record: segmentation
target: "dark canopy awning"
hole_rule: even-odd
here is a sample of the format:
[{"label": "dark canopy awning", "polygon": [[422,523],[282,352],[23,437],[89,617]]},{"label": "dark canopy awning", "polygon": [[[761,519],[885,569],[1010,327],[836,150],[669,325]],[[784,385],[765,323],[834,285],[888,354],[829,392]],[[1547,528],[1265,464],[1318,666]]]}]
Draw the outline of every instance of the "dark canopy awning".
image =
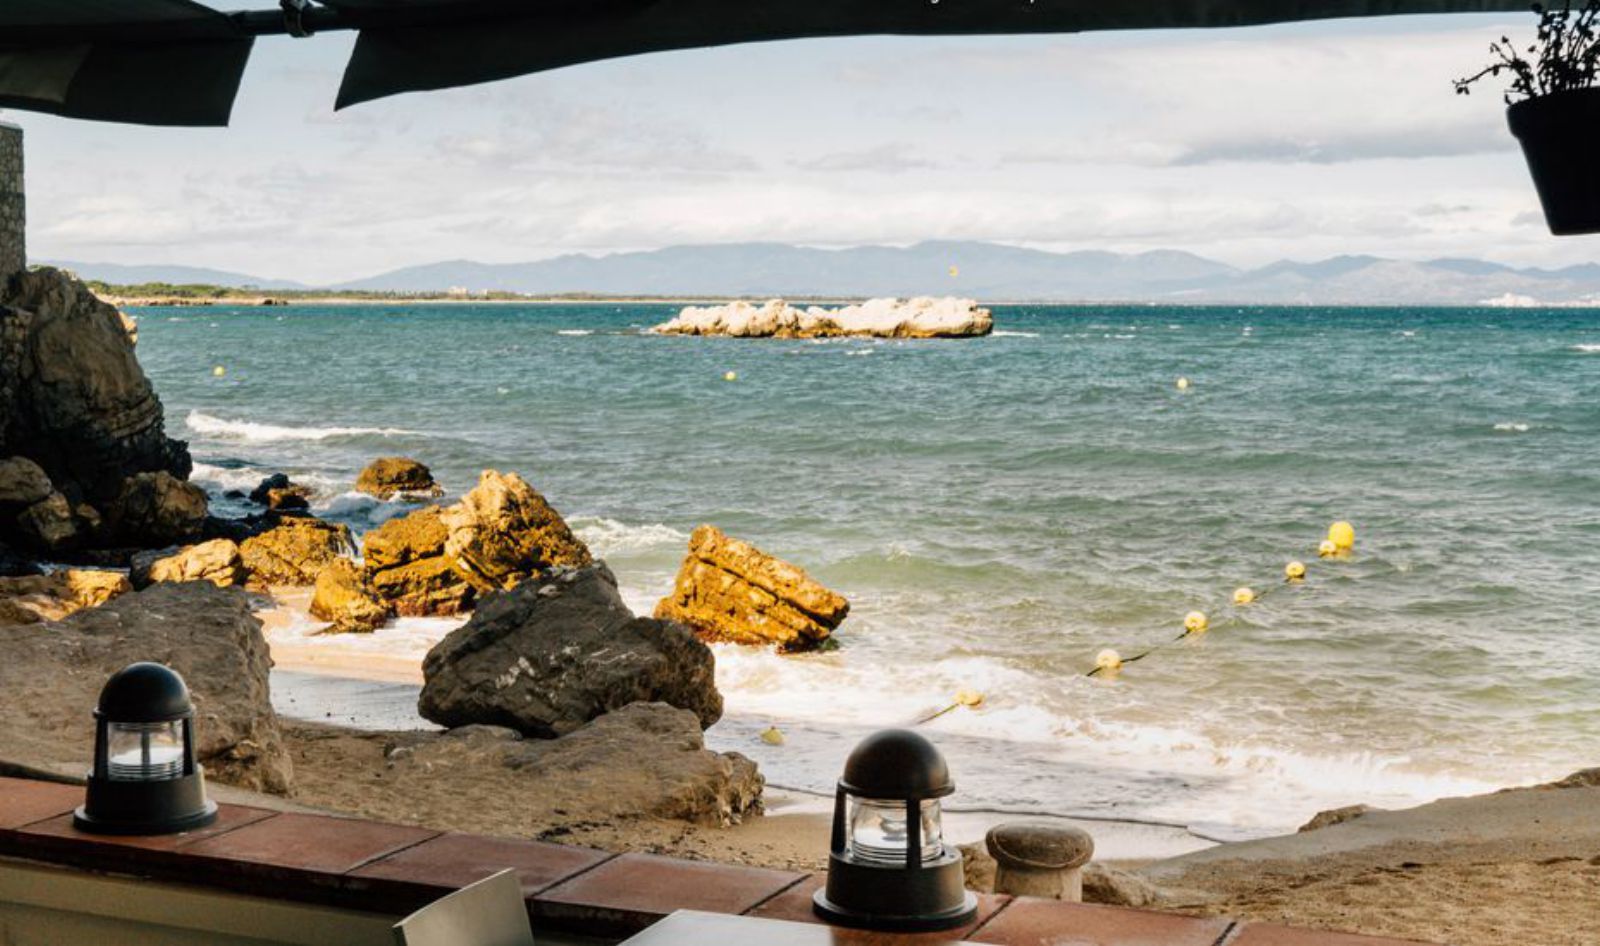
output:
[{"label": "dark canopy awning", "polygon": [[[792,38],[877,34],[1016,34],[1152,28],[1225,27],[1335,17],[1527,10],[1531,0],[491,0],[328,0],[299,12],[268,11],[224,14],[187,0],[0,0],[0,104],[76,117],[159,124],[226,124],[254,35],[352,29],[360,33],[337,100],[338,108],[403,92],[467,85],[596,60],[656,51]],[[307,0],[281,0],[289,8],[305,6]]]},{"label": "dark canopy awning", "polygon": [[226,15],[188,0],[0,0],[0,105],[82,118],[164,125],[225,125],[254,40]]}]

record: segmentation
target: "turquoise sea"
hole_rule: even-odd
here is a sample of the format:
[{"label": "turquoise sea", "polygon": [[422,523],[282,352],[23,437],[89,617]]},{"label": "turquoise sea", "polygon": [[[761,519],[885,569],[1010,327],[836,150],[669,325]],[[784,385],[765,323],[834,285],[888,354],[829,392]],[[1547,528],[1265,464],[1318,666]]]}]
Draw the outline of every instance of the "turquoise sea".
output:
[{"label": "turquoise sea", "polygon": [[[632,605],[646,611],[668,589],[691,528],[708,521],[802,565],[853,601],[837,653],[793,658],[719,645],[719,677],[729,713],[708,740],[755,757],[774,784],[828,791],[853,738],[875,726],[906,724],[968,686],[986,694],[983,708],[952,711],[926,727],[951,756],[962,805],[1176,822],[1222,838],[1296,826],[1318,809],[1356,802],[1393,805],[1557,777],[1600,762],[1600,311],[997,306],[994,336],[962,341],[790,341],[656,337],[640,331],[675,314],[668,305],[440,305],[139,310],[141,360],[167,405],[170,432],[190,439],[200,481],[217,494],[280,470],[319,489],[318,509],[361,530],[404,509],[350,493],[356,472],[375,455],[406,454],[427,462],[453,494],[469,488],[482,468],[518,471],[536,485],[614,568]],[[1108,680],[1084,676],[1103,647],[1130,655],[1175,637],[1190,609],[1209,613],[1210,633],[1165,648]],[[411,620],[348,646],[418,656],[452,624]],[[1348,560],[1318,562],[1315,546],[1336,518],[1354,522],[1359,543]],[[1247,609],[1228,603],[1237,585],[1278,589]],[[1288,588],[1280,576],[1290,558],[1309,563],[1309,580]],[[774,748],[754,735],[775,722],[789,738]]]}]

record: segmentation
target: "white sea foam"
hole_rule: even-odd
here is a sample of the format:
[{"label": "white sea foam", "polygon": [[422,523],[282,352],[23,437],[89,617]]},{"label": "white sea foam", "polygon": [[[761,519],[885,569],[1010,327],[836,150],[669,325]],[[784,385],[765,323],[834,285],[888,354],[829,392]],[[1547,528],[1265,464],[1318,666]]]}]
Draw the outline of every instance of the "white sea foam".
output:
[{"label": "white sea foam", "polygon": [[1530,425],[1526,423],[1514,422],[1502,422],[1494,424],[1494,430],[1502,432],[1526,432],[1530,429]]},{"label": "white sea foam", "polygon": [[998,330],[991,332],[991,336],[996,337],[1009,337],[1036,338],[1040,337],[1039,333],[1033,332]]},{"label": "white sea foam", "polygon": [[1578,352],[1591,354],[1596,353],[1600,353],[1600,343],[1579,343],[1572,346],[1573,350]]},{"label": "white sea foam", "polygon": [[664,548],[682,549],[688,541],[689,534],[663,524],[630,525],[610,518],[590,516],[574,516],[569,522],[576,534],[599,556]]},{"label": "white sea foam", "polygon": [[562,329],[557,331],[556,334],[562,336],[588,336],[594,334],[593,330],[573,329]]},{"label": "white sea foam", "polygon": [[186,425],[193,432],[214,438],[259,443],[290,441],[319,441],[327,439],[366,436],[394,436],[412,434],[413,431],[397,428],[351,427],[290,427],[221,418],[193,409],[186,417]]}]

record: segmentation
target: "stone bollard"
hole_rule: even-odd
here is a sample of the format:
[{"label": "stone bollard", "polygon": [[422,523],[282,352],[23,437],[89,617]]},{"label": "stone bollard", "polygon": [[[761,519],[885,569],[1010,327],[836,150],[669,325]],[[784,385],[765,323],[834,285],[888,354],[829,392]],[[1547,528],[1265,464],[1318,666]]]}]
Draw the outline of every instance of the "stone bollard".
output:
[{"label": "stone bollard", "polygon": [[25,241],[25,216],[23,166],[23,133],[20,127],[0,120],[0,288],[4,287],[11,276],[24,270],[26,262]]},{"label": "stone bollard", "polygon": [[995,893],[1082,902],[1082,869],[1092,856],[1094,848],[1092,837],[1082,829],[1050,821],[1035,820],[1004,823],[994,827],[986,835],[986,847],[997,863]]}]

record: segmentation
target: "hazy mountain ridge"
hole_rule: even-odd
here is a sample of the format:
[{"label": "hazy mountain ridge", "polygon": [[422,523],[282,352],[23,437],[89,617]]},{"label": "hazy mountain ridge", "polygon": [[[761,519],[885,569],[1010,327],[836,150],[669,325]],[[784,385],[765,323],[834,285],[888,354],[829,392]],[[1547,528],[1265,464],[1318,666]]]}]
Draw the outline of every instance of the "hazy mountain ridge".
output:
[{"label": "hazy mountain ridge", "polygon": [[[1589,263],[1557,269],[1517,268],[1489,261],[1453,258],[1411,262],[1371,256],[1341,256],[1312,262],[1282,261],[1246,270],[1183,251],[1159,250],[1135,254],[1088,251],[1056,253],[982,242],[930,241],[907,247],[867,246],[833,250],[769,243],[687,246],[596,256],[573,254],[527,263],[491,264],[460,260],[413,266],[324,288],[398,292],[503,291],[542,295],[573,293],[674,296],[703,295],[761,297],[963,295],[986,301],[1143,302],[1272,304],[1478,304],[1482,302],[1568,304],[1600,300],[1600,264]],[[214,270],[181,267],[62,264],[89,278],[113,282],[196,282],[265,288],[306,288],[297,284]]]}]

